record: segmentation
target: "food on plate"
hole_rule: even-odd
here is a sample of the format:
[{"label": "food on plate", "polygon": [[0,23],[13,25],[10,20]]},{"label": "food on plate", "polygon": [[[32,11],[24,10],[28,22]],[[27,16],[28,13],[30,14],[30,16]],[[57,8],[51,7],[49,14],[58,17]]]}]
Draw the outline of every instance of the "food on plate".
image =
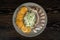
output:
[{"label": "food on plate", "polygon": [[33,6],[34,7],[28,6],[22,6],[18,12],[16,18],[16,24],[21,31],[27,34],[31,33],[32,30],[34,33],[38,33],[36,32],[42,29],[36,26],[40,23],[39,22],[40,18],[39,18],[38,14],[39,16],[38,11],[38,9],[37,8]]}]

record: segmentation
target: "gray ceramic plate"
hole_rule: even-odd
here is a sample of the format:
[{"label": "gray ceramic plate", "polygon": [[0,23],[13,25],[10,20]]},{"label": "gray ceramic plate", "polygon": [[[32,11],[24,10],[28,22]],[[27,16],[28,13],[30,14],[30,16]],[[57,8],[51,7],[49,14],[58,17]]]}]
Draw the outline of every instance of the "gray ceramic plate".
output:
[{"label": "gray ceramic plate", "polygon": [[[39,5],[35,3],[27,2],[29,3],[25,3],[19,6],[15,11],[13,15],[13,25],[16,31],[23,36],[28,37],[34,37],[38,35],[40,35],[40,33],[42,33],[46,27],[47,21],[47,16],[45,10]],[[38,31],[37,32],[37,33],[32,32],[28,35],[27,35],[24,33],[19,29],[18,28],[15,22],[16,17],[17,13],[22,6],[36,6],[40,8],[40,12],[39,10],[40,14],[39,19],[40,17],[39,22],[40,22],[39,25],[36,26],[43,27]]]}]

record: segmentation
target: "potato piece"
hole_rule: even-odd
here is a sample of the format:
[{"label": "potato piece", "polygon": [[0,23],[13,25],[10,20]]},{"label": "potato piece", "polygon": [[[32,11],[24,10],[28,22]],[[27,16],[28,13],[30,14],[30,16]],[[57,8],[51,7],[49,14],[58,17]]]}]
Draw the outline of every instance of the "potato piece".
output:
[{"label": "potato piece", "polygon": [[29,27],[25,27],[23,26],[21,30],[25,33],[27,33],[27,34],[31,32],[31,28]]},{"label": "potato piece", "polygon": [[22,28],[23,24],[24,25],[22,21],[18,22],[20,21],[16,21],[16,23],[18,27],[18,28]]},{"label": "potato piece", "polygon": [[26,7],[22,7],[20,11],[20,13],[24,15],[26,13],[28,9]]},{"label": "potato piece", "polygon": [[19,18],[23,18],[25,16],[21,14],[17,14],[18,19]]},{"label": "potato piece", "polygon": [[27,27],[27,33],[30,33],[31,32],[31,28],[29,27]]},{"label": "potato piece", "polygon": [[26,31],[26,27],[22,26],[21,30],[25,33]]},{"label": "potato piece", "polygon": [[17,17],[16,20],[17,21],[23,21],[23,18],[21,18]]}]

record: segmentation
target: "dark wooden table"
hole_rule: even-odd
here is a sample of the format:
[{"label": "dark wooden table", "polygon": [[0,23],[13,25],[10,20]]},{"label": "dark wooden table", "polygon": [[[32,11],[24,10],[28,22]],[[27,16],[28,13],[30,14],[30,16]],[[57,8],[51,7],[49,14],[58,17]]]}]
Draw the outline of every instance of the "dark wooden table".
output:
[{"label": "dark wooden table", "polygon": [[[39,1],[29,0],[30,1],[26,0],[0,0],[0,40],[28,40],[26,39],[31,40],[60,40],[60,1],[58,0],[52,0],[54,1],[50,0],[39,0],[41,1],[37,0]],[[26,2],[33,2],[37,3],[42,6],[45,10],[47,14],[48,20],[47,26],[43,33],[42,33],[39,35],[35,37],[30,38],[21,36],[21,35],[16,32],[13,25],[12,24],[12,17],[15,10],[20,4],[25,3]]]}]

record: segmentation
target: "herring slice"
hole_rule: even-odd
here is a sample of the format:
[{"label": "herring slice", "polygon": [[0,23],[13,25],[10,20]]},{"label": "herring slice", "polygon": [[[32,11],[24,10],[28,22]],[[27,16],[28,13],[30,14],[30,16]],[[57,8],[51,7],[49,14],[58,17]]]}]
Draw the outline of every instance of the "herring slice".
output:
[{"label": "herring slice", "polygon": [[33,32],[36,33],[38,32],[34,29]]}]

